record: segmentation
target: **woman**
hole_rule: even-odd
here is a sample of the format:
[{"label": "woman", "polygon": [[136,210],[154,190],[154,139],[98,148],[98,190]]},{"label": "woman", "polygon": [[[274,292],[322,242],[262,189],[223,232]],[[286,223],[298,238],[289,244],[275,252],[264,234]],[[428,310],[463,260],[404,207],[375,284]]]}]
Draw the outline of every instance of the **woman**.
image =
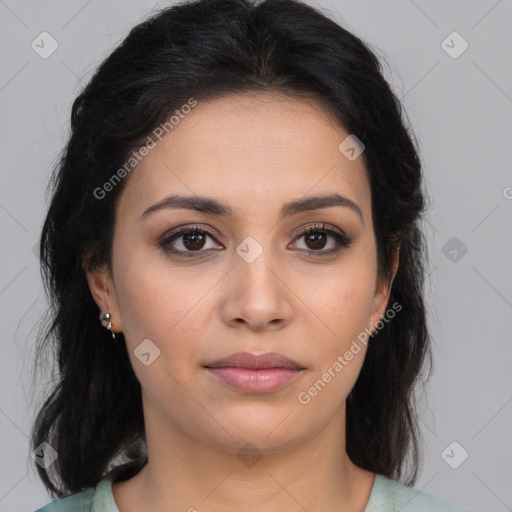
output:
[{"label": "woman", "polygon": [[76,510],[111,512],[190,510],[340,511],[463,510],[412,488],[421,458],[413,389],[430,357],[423,292],[426,251],[419,221],[425,207],[420,158],[401,117],[401,107],[381,73],[379,61],[363,42],[315,9],[295,0],[201,0],[166,8],[135,28],[105,61],[72,106],[72,135],[56,170],[52,202],[42,231],[41,254],[43,273],[53,307],[53,322],[39,350],[52,340],[57,346],[60,380],[37,416],[32,437],[39,475],[56,500],[39,511]]}]

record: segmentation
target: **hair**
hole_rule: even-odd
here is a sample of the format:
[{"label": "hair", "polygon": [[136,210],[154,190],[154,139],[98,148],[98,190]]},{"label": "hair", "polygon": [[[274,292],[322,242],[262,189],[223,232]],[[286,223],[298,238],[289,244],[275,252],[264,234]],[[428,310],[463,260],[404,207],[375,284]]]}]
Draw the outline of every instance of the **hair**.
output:
[{"label": "hair", "polygon": [[98,319],[99,311],[90,293],[84,270],[106,265],[110,270],[116,201],[128,178],[123,179],[99,200],[95,191],[109,181],[154,129],[191,98],[204,101],[225,95],[253,92],[281,93],[293,98],[312,98],[321,103],[345,130],[354,135],[366,146],[362,155],[369,180],[379,277],[391,279],[393,254],[399,245],[399,266],[391,288],[389,303],[401,304],[400,313],[371,337],[361,372],[346,401],[346,451],[354,465],[413,486],[422,460],[415,388],[428,360],[432,366],[423,292],[427,254],[424,234],[418,225],[426,203],[416,139],[403,118],[403,108],[383,76],[381,64],[368,45],[317,9],[296,0],[197,0],[161,9],[133,28],[127,36],[101,64],[72,105],[70,136],[54,167],[50,184],[51,203],[44,223],[40,245],[41,274],[49,301],[48,318],[36,343],[36,367],[44,351],[51,347],[58,366],[58,376],[37,413],[30,436],[32,449],[47,441],[59,455],[49,468],[34,465],[48,492],[56,498],[94,486],[109,473],[122,480],[135,473],[148,462],[140,383],[135,376],[121,332],[114,343]]}]

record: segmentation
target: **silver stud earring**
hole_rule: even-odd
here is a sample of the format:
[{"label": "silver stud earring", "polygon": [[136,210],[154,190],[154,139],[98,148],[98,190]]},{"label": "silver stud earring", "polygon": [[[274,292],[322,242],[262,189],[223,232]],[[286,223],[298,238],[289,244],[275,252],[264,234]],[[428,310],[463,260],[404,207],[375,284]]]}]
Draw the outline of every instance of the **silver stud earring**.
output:
[{"label": "silver stud earring", "polygon": [[104,322],[107,324],[103,326],[107,327],[105,328],[110,331],[112,335],[112,338],[115,339],[115,334],[112,330],[112,327],[111,314],[107,312],[107,313],[102,316],[101,319],[102,323]]}]

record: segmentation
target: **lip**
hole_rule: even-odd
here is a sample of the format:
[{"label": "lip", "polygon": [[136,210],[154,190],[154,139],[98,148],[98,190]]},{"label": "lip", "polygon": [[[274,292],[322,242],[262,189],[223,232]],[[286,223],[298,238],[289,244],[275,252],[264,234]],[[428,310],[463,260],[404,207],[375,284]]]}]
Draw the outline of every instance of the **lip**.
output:
[{"label": "lip", "polygon": [[274,352],[270,352],[257,355],[246,352],[237,352],[226,357],[212,362],[204,366],[208,368],[229,367],[234,367],[252,369],[262,369],[281,368],[298,370],[306,369],[304,367],[295,361],[281,354]]},{"label": "lip", "polygon": [[283,368],[251,369],[236,367],[217,367],[215,368],[207,368],[208,371],[227,385],[240,391],[256,394],[257,393],[267,393],[275,391],[284,386],[296,378],[303,370]]},{"label": "lip", "polygon": [[245,352],[239,352],[204,366],[213,375],[225,384],[240,391],[251,393],[268,393],[279,389],[297,378],[305,369],[302,365],[284,355],[273,352],[259,355],[255,355]]}]

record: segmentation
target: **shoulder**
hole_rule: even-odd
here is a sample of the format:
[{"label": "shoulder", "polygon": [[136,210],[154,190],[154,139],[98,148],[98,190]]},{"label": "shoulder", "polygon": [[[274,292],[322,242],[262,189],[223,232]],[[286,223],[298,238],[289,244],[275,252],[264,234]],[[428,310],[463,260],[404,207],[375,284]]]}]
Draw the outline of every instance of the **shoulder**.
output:
[{"label": "shoulder", "polygon": [[396,482],[381,475],[376,474],[373,488],[365,512],[394,512],[398,511],[407,512],[471,512],[469,509],[456,505],[445,500],[406,486],[401,485]]},{"label": "shoulder", "polygon": [[83,491],[64,497],[57,499],[38,509],[34,512],[62,512],[66,511],[81,512],[93,512],[93,502],[96,488],[92,487]]},{"label": "shoulder", "polygon": [[100,510],[103,512],[119,512],[115,504],[112,494],[110,478],[106,478],[98,483],[96,487],[92,487],[68,496],[57,499],[38,509],[34,512],[96,512]]}]

